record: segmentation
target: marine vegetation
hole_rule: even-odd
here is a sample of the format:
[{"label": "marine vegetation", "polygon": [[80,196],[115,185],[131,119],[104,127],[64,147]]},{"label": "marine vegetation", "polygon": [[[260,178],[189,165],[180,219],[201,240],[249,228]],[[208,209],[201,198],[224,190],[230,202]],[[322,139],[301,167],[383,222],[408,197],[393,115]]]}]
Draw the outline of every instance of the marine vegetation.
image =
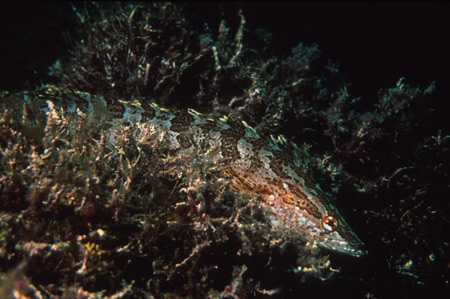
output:
[{"label": "marine vegetation", "polygon": [[[271,33],[261,29],[249,34],[244,12],[236,8],[234,20],[222,19],[217,28],[194,28],[181,4],[165,3],[92,3],[73,7],[78,18],[77,39],[70,40],[70,55],[57,60],[50,70],[53,81],[27,90],[0,92],[0,269],[1,273],[0,298],[18,294],[31,298],[57,297],[66,298],[285,298],[314,295],[319,288],[324,298],[351,288],[351,296],[373,298],[388,296],[397,287],[408,287],[420,294],[429,288],[449,284],[449,204],[441,198],[448,198],[449,133],[434,96],[434,83],[424,89],[409,85],[403,77],[390,88],[381,89],[374,102],[363,105],[361,98],[351,96],[336,64],[322,62],[318,45],[297,45],[287,57],[275,57],[270,50]],[[255,49],[245,41],[250,34],[264,46]]]}]

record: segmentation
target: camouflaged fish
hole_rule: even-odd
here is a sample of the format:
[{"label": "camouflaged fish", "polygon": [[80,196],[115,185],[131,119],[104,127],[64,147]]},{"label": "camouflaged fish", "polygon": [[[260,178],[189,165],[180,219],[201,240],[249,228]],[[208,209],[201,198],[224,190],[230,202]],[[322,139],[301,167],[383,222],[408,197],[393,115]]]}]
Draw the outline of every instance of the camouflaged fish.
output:
[{"label": "camouflaged fish", "polygon": [[46,86],[40,93],[39,97],[46,101],[49,110],[56,111],[57,106],[70,113],[95,113],[106,115],[105,119],[108,129],[106,134],[114,143],[115,135],[119,133],[118,129],[131,124],[148,124],[158,135],[160,140],[174,153],[195,153],[199,151],[208,152],[208,156],[213,163],[224,165],[225,170],[223,174],[231,180],[230,188],[235,191],[253,192],[269,210],[269,217],[273,225],[287,229],[306,240],[323,248],[359,257],[366,253],[361,249],[362,243],[313,180],[309,168],[309,157],[305,150],[282,138],[269,138],[261,136],[251,127],[244,122],[226,117],[213,119],[193,110],[170,110],[162,108],[153,103],[149,104],[136,102],[113,101],[81,92],[73,92],[70,101],[62,101],[65,91],[53,86]]}]

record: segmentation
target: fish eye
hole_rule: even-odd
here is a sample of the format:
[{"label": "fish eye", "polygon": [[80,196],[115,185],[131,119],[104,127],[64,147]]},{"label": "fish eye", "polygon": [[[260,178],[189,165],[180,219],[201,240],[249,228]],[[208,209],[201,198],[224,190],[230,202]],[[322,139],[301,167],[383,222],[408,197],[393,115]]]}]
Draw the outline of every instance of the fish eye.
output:
[{"label": "fish eye", "polygon": [[331,216],[327,216],[323,218],[322,223],[323,228],[330,232],[334,231],[337,228],[338,224],[337,220],[333,217]]}]

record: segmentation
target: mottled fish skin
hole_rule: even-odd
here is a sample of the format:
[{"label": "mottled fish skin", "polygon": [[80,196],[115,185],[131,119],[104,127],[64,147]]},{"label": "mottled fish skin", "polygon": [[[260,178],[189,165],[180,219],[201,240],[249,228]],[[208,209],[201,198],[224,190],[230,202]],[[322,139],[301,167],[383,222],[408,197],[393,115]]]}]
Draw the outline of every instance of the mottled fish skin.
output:
[{"label": "mottled fish skin", "polygon": [[293,232],[299,235],[305,240],[320,247],[358,257],[365,254],[362,243],[313,180],[309,166],[309,156],[306,151],[287,141],[282,137],[277,138],[260,136],[255,130],[244,122],[226,117],[215,120],[193,110],[170,110],[162,108],[153,103],[114,101],[81,92],[71,92],[70,97],[64,97],[67,92],[53,86],[48,86],[43,88],[39,95],[49,106],[62,108],[67,112],[104,114],[104,120],[107,124],[109,137],[113,142],[120,129],[129,124],[148,124],[173,154],[208,152],[209,157],[214,163],[222,165],[225,170],[223,174],[231,179],[230,188],[235,191],[242,191],[255,193],[269,211],[268,215],[273,225]]}]

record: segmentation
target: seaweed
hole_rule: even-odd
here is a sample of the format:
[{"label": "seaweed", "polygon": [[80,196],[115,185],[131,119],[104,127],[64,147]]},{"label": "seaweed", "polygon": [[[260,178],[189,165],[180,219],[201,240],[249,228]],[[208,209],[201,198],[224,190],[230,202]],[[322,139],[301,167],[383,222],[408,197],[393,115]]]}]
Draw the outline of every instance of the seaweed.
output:
[{"label": "seaweed", "polygon": [[[0,270],[3,274],[0,295],[15,291],[30,297],[60,297],[241,298],[288,297],[314,295],[319,287],[322,297],[329,297],[351,287],[351,296],[372,298],[393,296],[397,290],[408,288],[408,294],[419,296],[432,288],[443,289],[449,283],[449,226],[449,131],[438,109],[434,83],[425,89],[408,84],[403,77],[390,88],[381,89],[373,102],[350,95],[348,80],[343,79],[337,64],[323,59],[318,45],[298,44],[287,57],[276,57],[270,51],[270,31],[247,32],[245,13],[236,6],[232,20],[224,16],[215,28],[193,26],[182,5],[171,3],[92,3],[73,5],[79,22],[76,34],[81,40],[71,40],[71,56],[56,61],[49,72],[62,90],[80,91],[112,100],[155,102],[167,108],[193,108],[213,116],[227,115],[244,120],[262,134],[281,134],[310,149],[315,176],[324,191],[332,195],[343,214],[367,245],[369,256],[358,260],[315,250],[272,228],[256,198],[228,191],[226,178],[217,179],[218,168],[204,157],[171,157],[158,146],[158,139],[149,131],[130,132],[126,127],[114,145],[105,137],[102,127],[82,116],[43,112],[38,90],[1,93],[0,152]],[[246,42],[261,36],[267,40],[257,49]]]}]

